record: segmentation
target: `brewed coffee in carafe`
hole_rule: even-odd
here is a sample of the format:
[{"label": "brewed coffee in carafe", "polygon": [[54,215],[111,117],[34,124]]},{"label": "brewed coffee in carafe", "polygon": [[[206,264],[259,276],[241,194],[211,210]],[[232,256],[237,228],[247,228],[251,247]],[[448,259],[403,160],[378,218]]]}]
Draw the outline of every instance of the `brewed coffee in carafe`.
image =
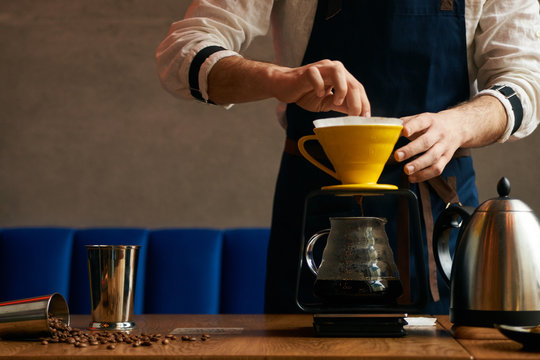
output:
[{"label": "brewed coffee in carafe", "polygon": [[[371,217],[330,217],[331,228],[320,231],[313,235],[308,242],[305,252],[308,267],[316,276],[314,287],[314,295],[326,303],[382,304],[393,304],[403,291],[397,268],[384,226],[386,222],[385,218]],[[326,235],[328,236],[326,245],[324,249],[320,266],[316,265],[313,256],[313,249],[317,240]]]}]

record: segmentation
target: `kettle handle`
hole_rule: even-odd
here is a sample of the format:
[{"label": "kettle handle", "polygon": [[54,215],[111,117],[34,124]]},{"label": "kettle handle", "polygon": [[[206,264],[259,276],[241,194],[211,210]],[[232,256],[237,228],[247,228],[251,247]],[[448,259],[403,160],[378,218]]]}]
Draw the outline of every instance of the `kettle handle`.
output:
[{"label": "kettle handle", "polygon": [[[475,209],[474,207],[464,206],[456,204],[450,204],[439,216],[435,222],[433,236],[433,251],[437,267],[443,279],[449,287],[450,286],[451,270],[453,261],[450,252],[449,241],[450,243],[450,230],[455,229],[460,229],[456,242],[455,250],[458,248],[462,232],[466,226]],[[458,222],[459,218],[461,218],[462,222]]]},{"label": "kettle handle", "polygon": [[318,275],[318,267],[316,263],[315,262],[313,255],[313,250],[316,242],[320,237],[324,235],[328,235],[330,233],[330,229],[326,229],[320,231],[316,233],[312,236],[311,237],[308,242],[305,251],[305,256],[307,263],[308,266],[312,273],[316,276]]}]

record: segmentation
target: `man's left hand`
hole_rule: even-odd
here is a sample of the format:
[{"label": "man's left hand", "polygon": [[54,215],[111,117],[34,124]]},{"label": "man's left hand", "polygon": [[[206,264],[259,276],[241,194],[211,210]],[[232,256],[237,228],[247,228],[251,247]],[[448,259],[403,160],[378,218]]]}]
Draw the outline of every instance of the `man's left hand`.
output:
[{"label": "man's left hand", "polygon": [[456,150],[461,146],[461,138],[459,128],[460,124],[452,121],[450,114],[442,113],[426,113],[402,118],[403,122],[403,126],[402,135],[411,140],[410,143],[396,150],[395,157],[397,161],[401,161],[413,159],[404,166],[404,171],[409,177],[409,182],[421,182],[440,175]]},{"label": "man's left hand", "polygon": [[493,96],[486,95],[477,97],[470,101],[459,105],[453,108],[436,113],[424,113],[402,118],[403,122],[402,135],[411,140],[408,144],[396,150],[394,155],[397,162],[410,161],[405,164],[404,169],[411,183],[425,181],[440,175],[458,148],[481,147],[497,141],[505,131],[507,122],[506,112],[502,104]]}]

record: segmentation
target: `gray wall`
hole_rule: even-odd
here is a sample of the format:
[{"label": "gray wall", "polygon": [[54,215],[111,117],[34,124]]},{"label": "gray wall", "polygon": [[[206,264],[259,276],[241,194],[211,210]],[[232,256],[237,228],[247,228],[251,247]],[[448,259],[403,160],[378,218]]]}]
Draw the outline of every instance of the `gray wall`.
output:
[{"label": "gray wall", "polygon": [[[283,142],[283,133],[274,116],[275,100],[239,105],[229,110],[174,99],[161,88],[155,71],[154,50],[174,20],[182,17],[188,4],[187,0],[48,0],[0,0],[0,226],[139,226],[146,227],[195,226],[229,227],[242,226],[269,226],[274,186]],[[480,198],[484,200],[495,195],[496,180],[504,174],[511,179],[514,196],[523,199],[536,211],[540,211],[540,191],[537,187],[539,146],[535,146],[540,135],[537,131],[532,137],[517,143],[491,146],[475,151]],[[251,48],[247,56],[272,61],[271,41],[262,37]]]}]

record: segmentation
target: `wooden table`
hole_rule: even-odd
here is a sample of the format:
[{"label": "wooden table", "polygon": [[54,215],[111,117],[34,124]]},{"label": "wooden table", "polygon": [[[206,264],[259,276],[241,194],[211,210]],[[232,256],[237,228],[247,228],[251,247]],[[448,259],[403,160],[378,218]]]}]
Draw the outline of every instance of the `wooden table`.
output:
[{"label": "wooden table", "polygon": [[[58,359],[164,359],[234,359],[268,359],[272,358],[317,359],[337,359],[344,358],[367,359],[435,359],[512,358],[521,359],[540,358],[540,353],[526,353],[520,350],[520,345],[504,338],[494,339],[457,339],[452,336],[451,325],[447,317],[441,317],[436,326],[407,328],[408,335],[402,338],[319,338],[314,336],[312,325],[312,316],[308,315],[141,315],[135,317],[136,324],[142,332],[167,334],[177,328],[187,328],[186,332],[196,336],[198,328],[207,328],[201,332],[210,332],[209,328],[224,329],[224,334],[211,334],[210,340],[202,341],[198,335],[196,341],[174,341],[168,345],[155,344],[147,347],[136,347],[126,344],[120,344],[113,350],[108,350],[106,345],[91,346],[84,348],[79,348],[66,344],[56,344],[42,345],[37,341],[0,341],[0,359],[33,359],[37,358]],[[73,327],[84,328],[88,325],[90,318],[85,315],[73,315],[72,322]]]},{"label": "wooden table", "polygon": [[540,359],[540,352],[533,352],[525,351],[520,343],[508,339],[497,330],[493,328],[465,327],[454,327],[447,316],[440,316],[437,320],[441,326],[452,333],[454,337],[471,355],[475,359],[487,359],[492,360],[505,359]]}]

